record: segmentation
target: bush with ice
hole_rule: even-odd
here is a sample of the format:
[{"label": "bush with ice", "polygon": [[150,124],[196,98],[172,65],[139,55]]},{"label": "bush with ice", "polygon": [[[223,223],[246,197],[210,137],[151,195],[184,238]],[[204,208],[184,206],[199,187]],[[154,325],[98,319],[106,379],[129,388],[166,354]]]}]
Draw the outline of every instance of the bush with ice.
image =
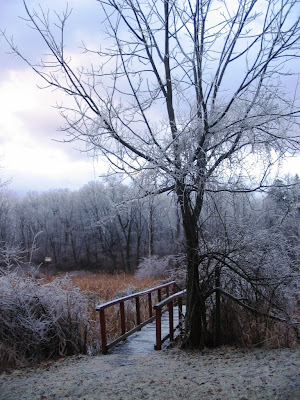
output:
[{"label": "bush with ice", "polygon": [[91,351],[90,344],[93,327],[89,322],[88,307],[88,301],[79,290],[73,286],[68,278],[56,279],[51,283],[43,284],[32,275],[25,275],[7,270],[7,272],[2,271],[0,278],[0,371],[34,363],[47,359],[80,353],[86,353]]},{"label": "bush with ice", "polygon": [[184,255],[170,255],[161,257],[155,255],[143,259],[139,265],[136,274],[137,277],[141,279],[146,278],[162,278],[170,280],[175,280],[181,286],[185,286],[186,272],[186,263]]}]

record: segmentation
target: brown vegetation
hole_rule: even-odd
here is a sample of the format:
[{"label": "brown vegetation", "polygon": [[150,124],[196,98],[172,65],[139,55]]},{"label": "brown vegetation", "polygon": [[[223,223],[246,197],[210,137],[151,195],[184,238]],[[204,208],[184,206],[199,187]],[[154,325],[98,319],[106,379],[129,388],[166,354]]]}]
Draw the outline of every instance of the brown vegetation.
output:
[{"label": "brown vegetation", "polygon": [[99,295],[99,299],[100,298],[104,300],[109,300],[115,297],[117,293],[121,292],[125,290],[129,287],[135,288],[139,290],[152,287],[160,283],[159,279],[150,278],[146,278],[140,279],[131,274],[119,273],[114,274],[100,273],[89,273],[85,272],[81,274],[75,274],[70,277],[74,285],[75,286],[80,288],[80,290],[87,292],[91,292]]},{"label": "brown vegetation", "polygon": [[[88,297],[91,320],[98,325],[99,316],[95,310],[96,306],[117,297],[121,297],[149,288],[159,285],[162,281],[157,278],[137,278],[132,274],[118,273],[114,274],[100,273],[85,273],[79,274],[74,274],[71,278],[73,285],[78,288]],[[121,331],[119,309],[117,305],[106,310],[107,335],[109,341],[118,337]],[[125,303],[126,319],[126,328],[128,330],[135,326],[135,301],[130,301]],[[142,321],[147,318],[147,298],[141,300],[140,307]]]}]

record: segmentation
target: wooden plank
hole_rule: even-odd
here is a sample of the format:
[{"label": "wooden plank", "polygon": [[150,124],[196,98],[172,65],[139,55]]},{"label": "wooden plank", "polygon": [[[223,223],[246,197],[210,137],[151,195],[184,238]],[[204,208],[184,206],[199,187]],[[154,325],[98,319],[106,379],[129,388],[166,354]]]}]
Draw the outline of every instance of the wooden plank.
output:
[{"label": "wooden plank", "polygon": [[142,329],[142,327],[155,320],[155,315],[143,322],[139,325],[133,328],[129,331],[127,332],[123,335],[111,342],[106,346],[107,350],[108,350],[115,346],[120,342],[124,340],[134,333]]}]

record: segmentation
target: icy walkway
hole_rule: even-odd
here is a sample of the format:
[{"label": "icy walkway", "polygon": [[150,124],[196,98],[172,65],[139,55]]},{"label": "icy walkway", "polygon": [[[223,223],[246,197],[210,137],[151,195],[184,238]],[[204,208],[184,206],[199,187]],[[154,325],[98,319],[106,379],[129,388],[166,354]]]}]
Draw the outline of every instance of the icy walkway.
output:
[{"label": "icy walkway", "polygon": [[[150,323],[145,326],[139,331],[130,336],[123,342],[119,344],[108,353],[112,354],[128,355],[143,354],[147,354],[151,353],[155,351],[154,347],[156,340],[156,320]],[[169,332],[169,313],[165,312],[162,316],[161,320],[162,322],[162,338],[166,336]],[[178,326],[179,318],[178,311],[178,307],[174,307],[174,327]],[[185,312],[184,307],[182,312]]]}]

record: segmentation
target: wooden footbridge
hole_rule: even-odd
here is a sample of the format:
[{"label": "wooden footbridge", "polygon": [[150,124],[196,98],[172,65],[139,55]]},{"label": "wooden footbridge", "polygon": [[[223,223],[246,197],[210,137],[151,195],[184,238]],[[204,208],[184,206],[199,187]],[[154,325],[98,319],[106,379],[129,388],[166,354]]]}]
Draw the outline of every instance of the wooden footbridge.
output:
[{"label": "wooden footbridge", "polygon": [[[141,353],[153,350],[161,350],[163,343],[167,340],[172,342],[175,338],[177,332],[181,333],[183,328],[183,312],[184,308],[182,300],[187,290],[183,290],[173,281],[162,285],[107,302],[96,307],[96,311],[98,311],[100,316],[100,322],[102,349],[102,353],[105,354],[110,350],[122,342],[126,341],[123,345],[115,348],[113,352]],[[110,341],[109,320],[113,317],[118,319],[120,330],[119,335]],[[125,340],[131,336],[130,340]]]}]

